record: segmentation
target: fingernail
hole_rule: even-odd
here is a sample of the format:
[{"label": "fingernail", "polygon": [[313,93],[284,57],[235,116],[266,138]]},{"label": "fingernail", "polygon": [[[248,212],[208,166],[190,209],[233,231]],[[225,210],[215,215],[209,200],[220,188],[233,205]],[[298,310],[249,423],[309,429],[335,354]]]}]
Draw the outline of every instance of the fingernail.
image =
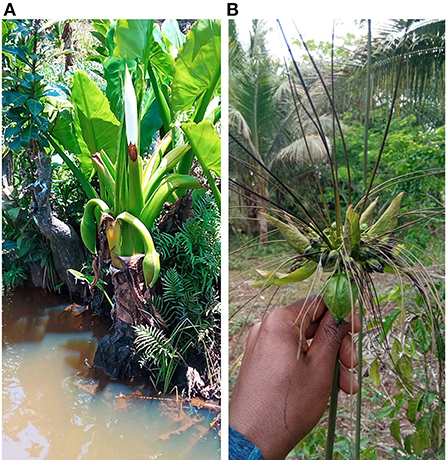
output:
[{"label": "fingernail", "polygon": [[343,320],[344,322],[348,324],[352,322],[352,318],[351,311]]}]

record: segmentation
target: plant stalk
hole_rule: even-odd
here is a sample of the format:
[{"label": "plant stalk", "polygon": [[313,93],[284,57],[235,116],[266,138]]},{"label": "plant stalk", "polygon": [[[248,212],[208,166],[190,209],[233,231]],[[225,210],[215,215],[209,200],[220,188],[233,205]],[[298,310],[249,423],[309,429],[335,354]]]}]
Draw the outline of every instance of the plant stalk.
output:
[{"label": "plant stalk", "polygon": [[358,356],[357,378],[359,389],[357,394],[356,407],[356,415],[355,446],[355,455],[354,460],[360,460],[361,423],[361,418],[362,396],[362,371],[363,345],[363,331],[362,327],[363,319],[363,305],[361,300],[359,300],[359,310],[358,314],[361,328],[358,334],[357,356]]},{"label": "plant stalk", "polygon": [[339,361],[338,356],[335,363],[334,377],[333,378],[332,391],[330,399],[329,419],[328,424],[328,428],[326,442],[325,456],[325,460],[333,460],[333,455],[335,436],[336,423],[337,411],[338,395],[339,385]]}]

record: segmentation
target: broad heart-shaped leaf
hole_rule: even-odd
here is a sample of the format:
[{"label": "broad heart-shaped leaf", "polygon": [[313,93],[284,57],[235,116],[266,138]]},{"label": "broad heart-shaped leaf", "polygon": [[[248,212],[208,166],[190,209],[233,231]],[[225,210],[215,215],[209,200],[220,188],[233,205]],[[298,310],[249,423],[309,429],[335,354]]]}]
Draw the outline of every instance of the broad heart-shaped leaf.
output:
[{"label": "broad heart-shaped leaf", "polygon": [[153,20],[140,20],[130,19],[128,20],[118,20],[114,36],[114,41],[115,45],[114,52],[114,56],[123,60],[140,59],[143,63],[147,59],[149,50],[152,42]]},{"label": "broad heart-shaped leaf", "polygon": [[157,41],[153,41],[151,46],[149,59],[152,66],[157,72],[160,77],[165,77],[169,82],[172,80],[174,72],[174,60],[172,56],[168,52],[164,51],[160,45]]},{"label": "broad heart-shaped leaf", "polygon": [[279,286],[295,282],[299,282],[304,280],[308,278],[315,272],[317,267],[317,263],[311,261],[304,264],[303,266],[292,272],[287,274],[283,274],[276,272],[269,272],[257,270],[260,275],[264,277],[264,280],[254,282],[252,287],[261,287],[274,285]]},{"label": "broad heart-shaped leaf", "polygon": [[192,147],[194,153],[197,157],[202,167],[213,171],[219,177],[221,177],[221,141],[218,135],[215,131],[212,125],[207,119],[197,124],[191,122],[182,124],[182,128],[186,136]]},{"label": "broad heart-shaped leaf", "polygon": [[49,119],[54,120],[50,130],[52,138],[53,138],[62,146],[64,150],[81,157],[82,153],[74,127],[74,108],[70,102],[56,97],[47,96],[45,100],[45,113]]},{"label": "broad heart-shaped leaf", "polygon": [[[220,86],[221,52],[221,24],[219,20],[199,20],[187,34],[186,41],[180,50],[175,61],[175,71],[172,85],[171,110],[173,114],[191,109],[196,102],[200,101],[201,118],[203,117],[207,106]],[[202,120],[196,117],[194,121],[198,122]]]},{"label": "broad heart-shaped leaf", "polygon": [[142,117],[140,121],[140,151],[143,152],[151,145],[153,136],[155,132],[159,130],[162,125],[162,121],[157,103],[152,88],[148,88],[150,89],[145,93],[149,96],[145,101],[143,109],[145,112],[142,113]]},{"label": "broad heart-shaped leaf", "polygon": [[120,119],[121,115],[124,81],[125,69],[126,65],[132,75],[138,63],[134,59],[126,60],[119,59],[114,56],[109,56],[104,62],[103,69],[104,67],[104,77],[107,82],[106,91],[106,96],[109,101],[111,109],[117,119]]},{"label": "broad heart-shaped leaf", "polygon": [[14,107],[19,107],[19,106],[24,104],[28,98],[29,97],[25,94],[15,91],[3,91],[2,94],[2,103],[4,107],[11,105]]},{"label": "broad heart-shaped leaf", "polygon": [[184,43],[186,37],[180,30],[178,25],[178,21],[173,19],[167,19],[163,22],[162,29],[162,33],[165,40],[168,44],[168,51],[172,54],[172,50],[178,51]]},{"label": "broad heart-shaped leaf", "polygon": [[84,72],[77,72],[74,77],[72,92],[72,100],[75,110],[75,118],[74,123],[76,132],[81,150],[84,155],[80,159],[83,172],[88,178],[93,168],[90,156],[95,153],[101,150],[105,151],[112,162],[116,162],[118,133],[120,124],[112,112],[110,108],[108,100],[92,81],[88,77]]}]

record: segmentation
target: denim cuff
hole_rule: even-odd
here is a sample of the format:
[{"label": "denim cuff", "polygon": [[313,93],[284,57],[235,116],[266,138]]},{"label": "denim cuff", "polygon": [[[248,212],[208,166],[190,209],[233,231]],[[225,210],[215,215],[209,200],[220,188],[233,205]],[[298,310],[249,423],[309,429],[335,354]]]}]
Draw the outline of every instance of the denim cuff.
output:
[{"label": "denim cuff", "polygon": [[229,460],[265,460],[261,454],[260,450],[245,437],[236,430],[229,426]]}]

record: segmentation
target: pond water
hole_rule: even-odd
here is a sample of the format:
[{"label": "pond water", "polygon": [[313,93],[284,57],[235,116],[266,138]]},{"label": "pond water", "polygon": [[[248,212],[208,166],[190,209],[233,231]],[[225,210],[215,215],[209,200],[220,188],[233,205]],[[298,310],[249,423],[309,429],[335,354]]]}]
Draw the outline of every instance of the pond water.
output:
[{"label": "pond water", "polygon": [[2,460],[45,459],[49,460],[76,459],[94,460],[99,459],[119,460],[178,459],[211,460],[220,458],[220,443],[218,432],[209,426],[217,413],[204,409],[198,409],[187,403],[180,404],[172,398],[153,399],[153,390],[135,381],[130,385],[95,377],[90,368],[98,340],[106,331],[108,326],[76,309],[66,310],[67,304],[57,305],[61,301],[36,291],[24,290],[8,299],[3,298],[3,439]]}]

